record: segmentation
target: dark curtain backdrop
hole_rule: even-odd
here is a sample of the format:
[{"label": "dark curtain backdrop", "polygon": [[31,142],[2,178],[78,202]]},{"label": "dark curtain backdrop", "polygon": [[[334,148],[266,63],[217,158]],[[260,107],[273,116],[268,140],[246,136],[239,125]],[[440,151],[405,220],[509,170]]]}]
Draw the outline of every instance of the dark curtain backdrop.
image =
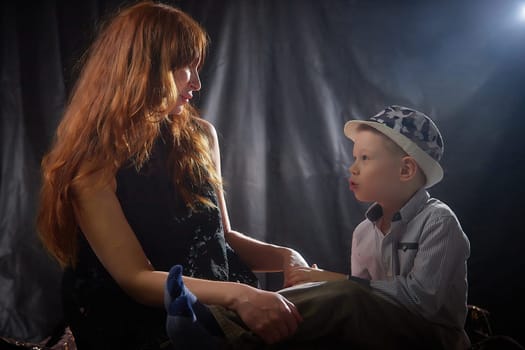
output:
[{"label": "dark curtain backdrop", "polygon": [[[362,220],[367,204],[357,203],[347,185],[347,169],[351,162],[352,143],[343,137],[342,126],[350,118],[365,118],[392,103],[415,107],[434,117],[445,138],[444,181],[430,190],[432,195],[445,201],[455,210],[471,243],[469,302],[490,310],[494,332],[523,341],[524,292],[523,223],[525,124],[523,113],[525,106],[525,20],[519,20],[519,2],[510,0],[404,1],[376,0],[202,0],[170,2],[188,12],[205,27],[211,38],[210,54],[201,74],[203,85],[196,102],[204,118],[214,123],[219,133],[227,197],[232,224],[237,230],[269,242],[288,245],[302,252],[308,262],[343,273],[348,270],[352,229]],[[0,176],[0,335],[29,340],[41,340],[62,320],[59,298],[60,269],[41,248],[34,226],[39,186],[39,163],[52,138],[65,101],[78,73],[76,63],[93,37],[98,24],[126,1],[48,1],[34,2],[5,2],[1,5]],[[277,273],[261,276],[265,289],[279,289],[282,280]]]}]

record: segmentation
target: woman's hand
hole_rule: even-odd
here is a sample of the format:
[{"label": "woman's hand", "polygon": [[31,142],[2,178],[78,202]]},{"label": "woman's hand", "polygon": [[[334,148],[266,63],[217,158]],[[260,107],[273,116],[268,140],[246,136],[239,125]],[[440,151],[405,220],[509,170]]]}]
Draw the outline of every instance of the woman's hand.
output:
[{"label": "woman's hand", "polygon": [[293,285],[290,281],[290,275],[293,269],[303,267],[308,268],[308,264],[305,259],[301,255],[301,254],[294,250],[289,248],[283,249],[283,269],[284,279],[283,286],[286,287]]},{"label": "woman's hand", "polygon": [[325,281],[331,281],[336,280],[347,279],[346,275],[338,273],[325,270],[319,269],[316,264],[313,264],[312,267],[306,267],[300,266],[291,268],[288,274],[288,280],[289,286],[308,282]]},{"label": "woman's hand", "polygon": [[247,287],[234,301],[229,308],[235,311],[240,317],[249,329],[262,338],[266,343],[271,344],[284,340],[294,334],[302,318],[294,304],[278,293]]}]

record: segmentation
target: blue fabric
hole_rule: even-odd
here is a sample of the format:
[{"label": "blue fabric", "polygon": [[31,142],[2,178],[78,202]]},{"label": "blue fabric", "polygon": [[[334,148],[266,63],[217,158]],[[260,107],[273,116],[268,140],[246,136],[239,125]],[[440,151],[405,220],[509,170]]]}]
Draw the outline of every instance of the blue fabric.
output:
[{"label": "blue fabric", "polygon": [[214,337],[208,329],[206,323],[200,320],[211,320],[215,322],[211,313],[206,307],[198,301],[194,294],[185,287],[182,277],[182,266],[176,264],[170,270],[166,284],[164,297],[165,307],[167,311],[166,328],[167,333],[173,345],[177,348],[187,348],[210,349],[219,348],[222,339]]}]

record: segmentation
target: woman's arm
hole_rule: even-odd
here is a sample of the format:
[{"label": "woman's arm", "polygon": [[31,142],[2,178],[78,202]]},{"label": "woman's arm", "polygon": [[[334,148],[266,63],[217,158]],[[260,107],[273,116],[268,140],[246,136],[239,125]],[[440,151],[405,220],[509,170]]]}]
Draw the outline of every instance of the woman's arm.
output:
[{"label": "woman's arm", "polygon": [[[168,273],[163,271],[158,271],[151,265],[133,231],[126,219],[116,195],[116,182],[114,178],[107,184],[101,184],[101,174],[93,173],[76,184],[73,189],[75,196],[75,213],[78,224],[94,252],[102,264],[123,290],[138,302],[148,305],[162,307],[164,300],[164,290]],[[301,317],[294,305],[278,293],[261,290],[239,283],[214,281],[184,277],[184,283],[202,303],[220,305],[236,312],[248,327],[268,343],[273,343],[289,336],[295,332]],[[288,250],[279,248],[253,240],[253,244],[248,243],[249,250],[260,247],[268,252],[272,260],[278,259],[280,264],[285,263]],[[244,236],[245,242],[251,240]]]},{"label": "woman's arm", "polygon": [[139,302],[148,305],[163,305],[163,289],[167,276],[166,272],[155,271],[148,259],[125,217],[115,192],[117,187],[114,177],[109,184],[100,184],[100,174],[96,172],[76,183],[73,189],[75,194],[75,216],[82,232],[96,255],[105,268],[126,293]]},{"label": "woman's arm", "polygon": [[[148,305],[162,307],[164,299],[164,290],[168,272],[156,271],[149,261],[124,215],[115,192],[116,184],[114,178],[110,184],[100,186],[99,176],[96,172],[75,185],[75,211],[78,223],[88,242],[102,264],[123,290],[138,302]],[[248,327],[268,343],[276,342],[293,334],[301,317],[294,305],[279,294],[257,289],[250,286],[234,282],[213,281],[188,277],[184,277],[184,283],[201,302],[223,306],[236,312]]]},{"label": "woman's arm", "polygon": [[[226,240],[241,258],[252,270],[260,272],[270,272],[285,271],[285,285],[289,268],[296,266],[309,266],[304,258],[296,251],[292,249],[259,241],[236,231],[232,230],[223,191],[219,188],[217,191],[217,197],[222,216],[223,226]],[[212,158],[216,167],[217,174],[221,177],[221,166],[219,145],[215,128],[208,122],[202,121],[204,127],[208,130],[211,140]]]},{"label": "woman's arm", "polygon": [[[100,185],[99,174],[95,173],[75,185],[75,212],[78,223],[88,242],[102,264],[122,289],[138,302],[148,305],[163,306],[164,288],[168,273],[163,271],[158,271],[151,265],[124,214],[116,195],[116,182],[114,178],[108,185]],[[247,290],[242,290],[237,283],[217,282],[186,277],[188,286],[202,302],[230,307],[235,304],[238,294],[247,293]],[[217,291],[227,291],[229,292],[217,293]]]}]

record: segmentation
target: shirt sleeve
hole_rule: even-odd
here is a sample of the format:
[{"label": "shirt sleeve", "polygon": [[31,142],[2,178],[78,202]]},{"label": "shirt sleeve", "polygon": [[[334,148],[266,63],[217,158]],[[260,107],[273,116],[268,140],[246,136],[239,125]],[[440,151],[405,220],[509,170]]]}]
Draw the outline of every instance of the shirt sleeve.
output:
[{"label": "shirt sleeve", "polygon": [[449,297],[450,289],[454,288],[454,284],[465,280],[466,272],[465,262],[469,254],[469,245],[457,220],[453,215],[439,217],[430,221],[424,226],[419,243],[419,249],[414,260],[414,265],[410,272],[405,276],[398,275],[389,280],[372,280],[370,286],[379,293],[391,298],[410,309],[427,318],[432,318],[442,310],[446,308],[444,304],[452,302]]}]

